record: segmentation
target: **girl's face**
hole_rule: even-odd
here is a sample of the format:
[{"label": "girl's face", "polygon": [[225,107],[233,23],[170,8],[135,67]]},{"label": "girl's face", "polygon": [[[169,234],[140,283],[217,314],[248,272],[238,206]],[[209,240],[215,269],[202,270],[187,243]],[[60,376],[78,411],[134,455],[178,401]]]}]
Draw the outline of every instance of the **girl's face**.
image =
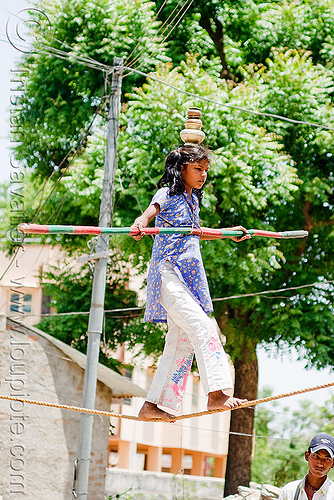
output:
[{"label": "girl's face", "polygon": [[185,188],[186,192],[190,195],[193,189],[201,189],[203,186],[207,178],[207,173],[209,169],[209,165],[208,161],[203,159],[199,162],[193,162],[186,164],[181,167],[181,174],[182,178]]}]

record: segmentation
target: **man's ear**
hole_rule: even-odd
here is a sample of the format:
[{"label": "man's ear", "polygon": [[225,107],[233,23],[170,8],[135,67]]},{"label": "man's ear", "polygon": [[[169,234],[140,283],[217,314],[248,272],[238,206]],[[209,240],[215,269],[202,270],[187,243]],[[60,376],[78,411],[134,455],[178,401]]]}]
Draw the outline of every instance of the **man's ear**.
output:
[{"label": "man's ear", "polygon": [[[309,461],[309,457],[310,455],[308,451],[305,451],[305,460],[308,461]],[[334,464],[334,460],[333,463],[332,468]]]}]

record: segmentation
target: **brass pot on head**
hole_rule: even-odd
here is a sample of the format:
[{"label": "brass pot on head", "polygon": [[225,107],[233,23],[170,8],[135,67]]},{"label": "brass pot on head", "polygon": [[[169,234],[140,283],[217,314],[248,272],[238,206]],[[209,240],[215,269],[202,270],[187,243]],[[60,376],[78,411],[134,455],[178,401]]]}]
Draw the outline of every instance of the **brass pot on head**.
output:
[{"label": "brass pot on head", "polygon": [[201,113],[200,109],[196,107],[189,107],[187,114],[187,119],[185,123],[185,128],[180,133],[181,138],[185,145],[192,145],[199,144],[203,141],[205,137],[205,133],[200,129],[202,128]]}]

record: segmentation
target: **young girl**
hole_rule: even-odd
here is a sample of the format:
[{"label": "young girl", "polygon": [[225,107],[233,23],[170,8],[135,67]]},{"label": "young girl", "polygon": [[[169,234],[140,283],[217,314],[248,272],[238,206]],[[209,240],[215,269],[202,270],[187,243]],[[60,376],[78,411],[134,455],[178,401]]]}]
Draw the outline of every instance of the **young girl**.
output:
[{"label": "young girl", "polygon": [[[195,353],[201,381],[208,399],[207,410],[215,409],[232,408],[246,401],[228,396],[225,391],[233,387],[227,359],[214,324],[207,314],[211,313],[213,309],[200,251],[199,239],[214,239],[214,237],[176,234],[156,235],[154,242],[148,276],[145,320],[156,322],[168,322],[168,328],[164,350],[145,402],[138,415],[140,419],[145,420],[158,417],[173,422],[174,416],[160,409],[158,405],[177,410],[181,403]],[[209,167],[209,159],[207,151],[200,145],[183,145],[170,153],[166,159],[165,172],[158,184],[159,188],[145,212],[135,220],[132,229],[136,228],[139,234],[133,237],[138,241],[141,237],[140,232],[155,217],[157,227],[176,227],[185,226],[199,228],[199,203],[203,195],[203,186],[206,180]],[[237,242],[250,237],[242,226],[238,226],[231,229],[244,231],[246,236],[231,238]]]}]

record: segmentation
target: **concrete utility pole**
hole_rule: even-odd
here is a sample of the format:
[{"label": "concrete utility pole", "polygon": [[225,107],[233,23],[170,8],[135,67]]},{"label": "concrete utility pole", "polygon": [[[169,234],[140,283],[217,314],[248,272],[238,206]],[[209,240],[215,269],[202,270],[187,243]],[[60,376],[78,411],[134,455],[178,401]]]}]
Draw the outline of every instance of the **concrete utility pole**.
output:
[{"label": "concrete utility pole", "polygon": [[[97,371],[101,336],[103,327],[107,261],[109,246],[109,235],[101,234],[98,238],[96,250],[97,255],[103,255],[97,261],[95,267],[88,330],[88,342],[86,366],[84,381],[82,407],[94,409],[97,383]],[[121,95],[122,69],[123,58],[115,58],[113,62],[114,66],[111,89],[109,114],[108,115],[107,142],[104,169],[104,178],[101,198],[99,222],[100,227],[111,226],[113,211],[114,181],[117,164],[117,145],[119,126],[119,118]],[[81,500],[88,498],[88,485],[94,415],[81,413],[76,466],[72,495]]]}]

